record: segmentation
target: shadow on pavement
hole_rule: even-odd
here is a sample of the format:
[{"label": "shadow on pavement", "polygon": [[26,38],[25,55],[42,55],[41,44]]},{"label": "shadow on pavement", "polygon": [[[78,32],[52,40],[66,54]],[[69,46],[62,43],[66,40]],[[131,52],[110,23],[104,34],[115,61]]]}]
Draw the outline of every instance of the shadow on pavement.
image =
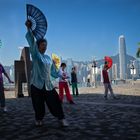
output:
[{"label": "shadow on pavement", "polygon": [[[102,140],[117,140],[140,139],[140,132],[139,134],[140,126],[140,96],[125,95],[121,95],[117,94],[119,98],[118,100],[114,100],[109,97],[107,101],[103,99],[103,94],[94,94],[82,94],[78,96],[73,97],[76,104],[72,105],[68,104],[66,100],[63,105],[64,110],[66,117],[70,124],[69,128],[62,128],[59,124],[58,120],[52,116],[46,107],[46,114],[44,120],[44,126],[37,128],[34,124],[34,113],[31,102],[30,98],[26,97],[18,99],[6,99],[6,103],[9,111],[5,113],[0,110],[0,140],[28,140],[32,139],[37,140],[59,140],[57,139],[64,140],[74,140],[78,139],[83,140],[92,140],[97,139]],[[137,106],[132,105],[138,105]],[[113,104],[118,104],[116,105]]]}]

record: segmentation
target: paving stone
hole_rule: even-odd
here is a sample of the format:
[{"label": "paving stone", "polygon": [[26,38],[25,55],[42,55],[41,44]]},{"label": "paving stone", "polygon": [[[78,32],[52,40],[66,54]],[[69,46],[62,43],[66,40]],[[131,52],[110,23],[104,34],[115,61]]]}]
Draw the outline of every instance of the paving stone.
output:
[{"label": "paving stone", "polygon": [[71,105],[66,102],[64,102],[63,106],[66,117],[70,124],[70,126],[66,128],[62,128],[59,124],[57,120],[49,112],[46,107],[46,114],[44,120],[44,126],[37,128],[34,124],[34,113],[30,98],[26,97],[21,99],[10,98],[6,99],[6,102],[9,112],[5,113],[0,109],[0,140],[78,140],[119,140],[117,139],[124,140],[131,139],[140,140],[140,118],[140,96],[135,97],[127,95],[119,100],[115,101],[114,100],[104,101],[101,95],[87,94],[83,94],[78,97],[74,97],[75,105]]}]

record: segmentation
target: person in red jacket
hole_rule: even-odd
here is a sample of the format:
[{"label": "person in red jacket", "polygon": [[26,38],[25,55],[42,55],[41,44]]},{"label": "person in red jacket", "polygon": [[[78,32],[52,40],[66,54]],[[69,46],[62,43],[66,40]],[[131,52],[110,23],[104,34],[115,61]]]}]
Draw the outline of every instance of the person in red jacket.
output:
[{"label": "person in red jacket", "polygon": [[104,98],[107,99],[108,94],[108,90],[110,90],[110,93],[113,98],[113,99],[117,99],[113,92],[113,90],[111,86],[108,74],[108,70],[107,72],[108,68],[109,70],[107,62],[105,61],[104,67],[102,71],[103,79],[104,86],[105,90],[104,94]]}]

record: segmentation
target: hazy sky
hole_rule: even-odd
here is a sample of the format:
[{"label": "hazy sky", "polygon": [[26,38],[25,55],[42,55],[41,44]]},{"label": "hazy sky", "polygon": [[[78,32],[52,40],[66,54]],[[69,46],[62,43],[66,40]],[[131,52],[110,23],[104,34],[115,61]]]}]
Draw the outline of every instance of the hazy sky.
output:
[{"label": "hazy sky", "polygon": [[73,58],[75,60],[90,60],[95,55],[97,59],[102,58],[106,55],[115,55],[118,51],[118,38],[122,33],[125,37],[126,41],[127,53],[135,56],[138,46],[137,44],[140,40],[140,0],[0,0],[0,38],[2,41],[3,46],[0,49],[0,62],[6,65],[14,64],[14,60],[19,60],[19,51],[18,47],[24,46],[28,46],[26,39],[25,40],[26,29],[24,24],[26,19],[26,3],[32,4],[40,8],[47,18],[48,24],[48,28],[47,32],[46,37],[48,41],[48,49],[46,53],[50,54],[55,53],[62,56],[63,59],[69,58]]}]

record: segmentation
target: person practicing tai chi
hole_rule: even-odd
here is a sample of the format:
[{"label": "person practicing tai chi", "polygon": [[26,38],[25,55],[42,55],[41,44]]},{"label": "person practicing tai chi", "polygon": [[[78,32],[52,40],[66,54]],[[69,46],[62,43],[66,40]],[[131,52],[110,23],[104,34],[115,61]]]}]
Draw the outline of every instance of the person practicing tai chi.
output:
[{"label": "person practicing tai chi", "polygon": [[109,62],[105,61],[104,66],[102,72],[103,77],[104,89],[105,87],[104,98],[107,99],[108,99],[108,90],[110,90],[110,93],[113,98],[113,99],[117,99],[118,98],[114,95],[112,87],[110,83],[109,77],[108,74],[108,70],[107,72],[108,68],[109,70],[108,63]]},{"label": "person practicing tai chi", "polygon": [[43,120],[45,113],[45,103],[46,103],[49,109],[49,110],[53,116],[57,117],[60,122],[62,126],[67,126],[69,125],[67,121],[65,119],[63,110],[61,102],[59,98],[59,96],[53,85],[51,81],[51,76],[55,78],[58,78],[59,75],[57,70],[56,69],[55,62],[53,62],[49,56],[45,54],[47,47],[47,40],[43,39],[45,38],[37,39],[39,40],[35,41],[34,35],[31,29],[32,24],[30,20],[27,20],[25,24],[27,28],[27,31],[26,38],[28,42],[32,59],[32,63],[31,78],[30,82],[31,86],[31,95],[32,103],[35,113],[35,122],[36,126],[40,126],[43,124]]},{"label": "person practicing tai chi", "polygon": [[68,86],[68,81],[66,81],[70,78],[65,70],[66,66],[66,64],[65,63],[61,63],[61,64],[59,72],[60,77],[59,80],[59,96],[62,103],[63,103],[64,93],[64,89],[65,91],[67,100],[70,104],[74,104],[72,97],[70,93],[69,84]]},{"label": "person practicing tai chi", "polygon": [[0,65],[0,101],[1,107],[4,112],[7,112],[8,111],[6,106],[5,103],[5,97],[4,90],[3,79],[2,74],[4,74],[8,80],[10,84],[11,83],[15,83],[12,81],[11,80],[5,70],[3,66],[2,65],[1,63]]},{"label": "person practicing tai chi", "polygon": [[[73,95],[79,96],[77,95],[79,95],[77,83],[78,83],[77,78],[76,67],[73,67],[72,70],[71,75],[71,79],[72,89]],[[76,89],[76,93],[75,95],[75,91]]]}]

